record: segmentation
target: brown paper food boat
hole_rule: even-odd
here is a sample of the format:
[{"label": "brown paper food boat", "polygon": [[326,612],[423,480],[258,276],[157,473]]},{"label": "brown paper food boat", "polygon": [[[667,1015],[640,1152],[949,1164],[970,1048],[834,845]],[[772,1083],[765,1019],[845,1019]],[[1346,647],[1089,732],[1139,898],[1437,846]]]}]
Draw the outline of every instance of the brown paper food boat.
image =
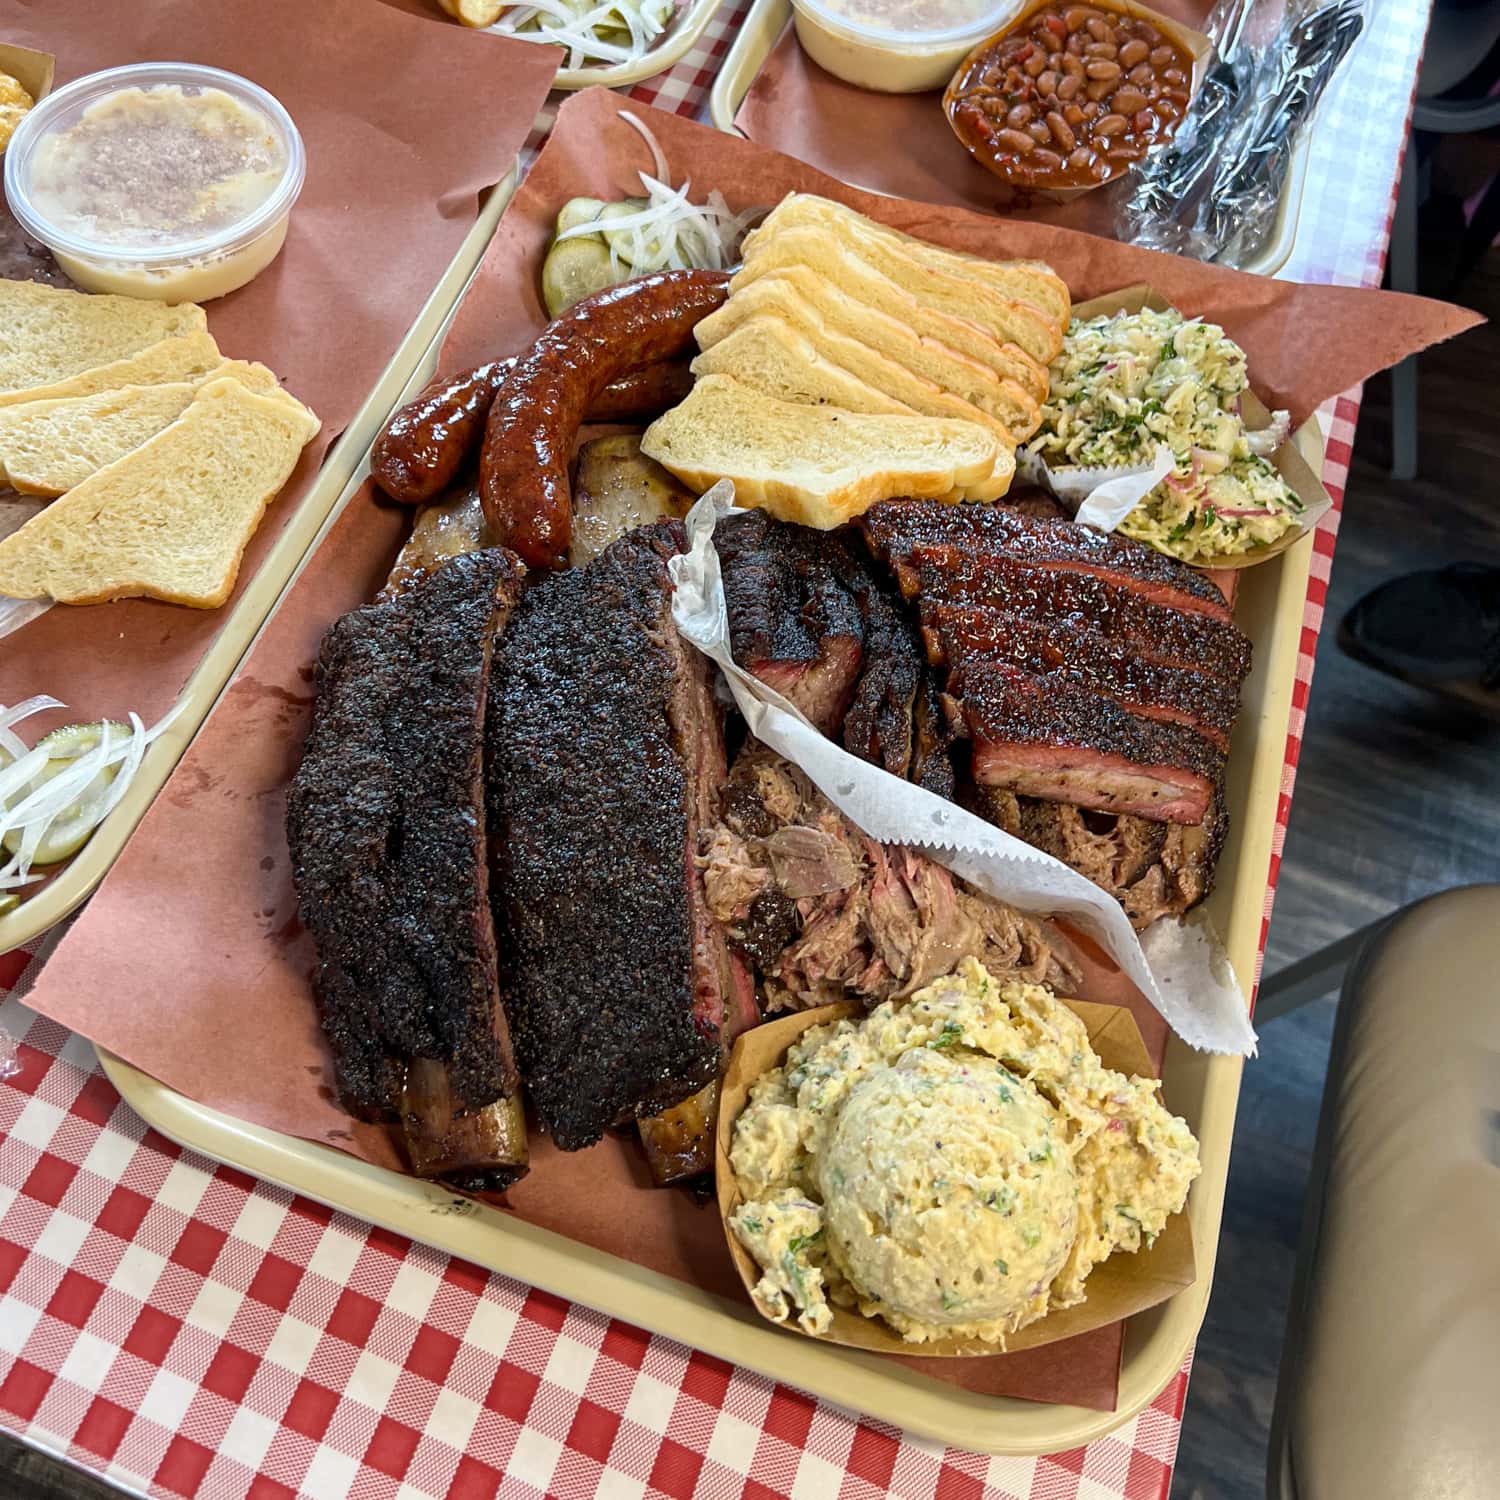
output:
[{"label": "brown paper food boat", "polygon": [[55,61],[53,54],[7,43],[0,43],[0,71],[16,79],[37,103],[50,92],[54,79]]},{"label": "brown paper food boat", "polygon": [[[1189,566],[1205,571],[1236,570],[1251,567],[1281,554],[1310,534],[1324,514],[1334,503],[1319,477],[1300,453],[1298,437],[1310,429],[1316,434],[1315,418],[1311,418],[1297,432],[1293,432],[1269,460],[1306,507],[1300,522],[1272,543],[1245,552],[1197,558]],[[1172,304],[1148,284],[1140,283],[1075,305],[1072,309],[1073,318],[1088,319],[1150,309],[1159,312],[1173,310]],[[1251,388],[1242,396],[1242,412],[1247,430],[1258,431],[1270,425],[1271,413]]]},{"label": "brown paper food boat", "polygon": [[[972,158],[994,176],[1000,184],[995,201],[999,206],[1041,199],[1064,203],[1130,176],[1128,169],[1107,181],[1057,188],[1017,188],[993,166],[960,129],[954,117],[955,95],[954,86],[975,58],[1024,25],[1038,11],[1056,4],[1056,0],[1029,0],[1006,24],[971,50],[956,70],[942,97],[942,110],[956,138]],[[1144,21],[1156,27],[1192,57],[1192,70],[1189,82],[1189,107],[1215,54],[1213,44],[1206,35],[1173,18],[1132,0],[1087,0],[1093,8]]]},{"label": "brown paper food boat", "polygon": [[[1166,1301],[1195,1281],[1196,1270],[1189,1218],[1183,1212],[1172,1216],[1152,1247],[1135,1254],[1116,1254],[1099,1265],[1088,1278],[1086,1301],[1071,1308],[1054,1311],[1006,1338],[1004,1348],[972,1337],[911,1343],[882,1321],[835,1306],[831,1330],[823,1335],[808,1334],[793,1322],[779,1325],[797,1336],[884,1354],[939,1358],[991,1356],[1039,1347],[1102,1327]],[[733,1130],[755,1080],[782,1063],[791,1044],[810,1027],[863,1013],[863,1006],[844,1002],[800,1012],[755,1028],[737,1038],[721,1088],[716,1137],[716,1189],[727,1247],[748,1296],[760,1277],[760,1268],[729,1228],[729,1218],[743,1200],[729,1159]],[[1067,999],[1065,1003],[1084,1021],[1090,1041],[1106,1066],[1128,1075],[1156,1076],[1135,1020],[1125,1008]]]}]

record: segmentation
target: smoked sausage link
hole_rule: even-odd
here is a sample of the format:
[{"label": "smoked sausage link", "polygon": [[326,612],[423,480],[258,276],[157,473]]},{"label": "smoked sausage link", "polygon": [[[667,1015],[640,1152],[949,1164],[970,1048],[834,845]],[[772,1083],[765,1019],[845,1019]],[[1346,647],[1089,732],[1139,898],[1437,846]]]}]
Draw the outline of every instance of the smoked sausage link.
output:
[{"label": "smoked sausage link", "polygon": [[[452,485],[468,457],[479,447],[492,401],[515,361],[506,358],[436,380],[392,416],[372,446],[371,473],[378,486],[395,501],[413,505],[428,504]],[[587,417],[600,422],[653,418],[685,398],[693,380],[686,361],[668,361],[633,369],[605,387],[590,407]]]},{"label": "smoked sausage link", "polygon": [[685,399],[694,381],[688,361],[677,360],[660,362],[629,371],[605,387],[588,409],[585,420],[589,422],[612,422],[636,419],[651,420]]},{"label": "smoked sausage link", "polygon": [[371,474],[377,484],[391,499],[416,506],[431,501],[454,481],[467,455],[479,444],[493,399],[515,359],[502,359],[433,382],[392,416],[371,447]]},{"label": "smoked sausage link", "polygon": [[518,553],[529,567],[556,570],[568,566],[572,513],[569,468],[576,432],[606,386],[631,369],[676,357],[687,348],[697,322],[724,303],[729,278],[727,272],[681,270],[661,272],[616,285],[579,302],[547,327],[529,351],[520,355],[490,407],[480,461],[481,500],[494,540]]}]

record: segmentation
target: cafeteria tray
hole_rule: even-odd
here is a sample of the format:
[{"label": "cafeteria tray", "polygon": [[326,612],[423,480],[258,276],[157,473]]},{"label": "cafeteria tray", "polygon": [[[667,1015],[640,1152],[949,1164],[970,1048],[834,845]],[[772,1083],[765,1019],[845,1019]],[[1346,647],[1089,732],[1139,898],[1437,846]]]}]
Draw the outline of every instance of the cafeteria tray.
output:
[{"label": "cafeteria tray", "polygon": [[184,685],[178,699],[179,715],[148,749],[125,797],[75,858],[38,891],[0,919],[0,955],[28,943],[75,911],[99,884],[159,792],[333,514],[339,509],[356,473],[362,473],[371,444],[389,412],[409,388],[419,367],[424,375],[431,367],[431,352],[468,285],[520,178],[518,164],[491,193],[459,248],[363,404],[328,454],[296,513],[265,558],[244,594],[227,614],[223,627]]},{"label": "cafeteria tray", "polygon": [[664,72],[679,62],[699,40],[724,0],[686,0],[662,40],[637,62],[558,69],[552,87],[561,90],[578,90],[598,85],[610,88],[627,88]]},{"label": "cafeteria tray", "polygon": [[[1187,1203],[1198,1263],[1197,1282],[1164,1304],[1132,1317],[1127,1324],[1117,1407],[1109,1412],[979,1394],[914,1377],[908,1368],[868,1354],[790,1336],[760,1320],[749,1304],[726,1299],[552,1233],[482,1203],[457,1198],[442,1186],[379,1168],[329,1148],[243,1122],[184,1097],[107,1052],[99,1053],[106,1073],[125,1100],[153,1127],[178,1143],[367,1221],[813,1393],[929,1439],[972,1450],[1016,1456],[1055,1452],[1089,1443],[1146,1407],[1180,1369],[1201,1324],[1212,1282],[1242,1059],[1198,1053],[1170,1036],[1162,1072],[1168,1106],[1188,1119],[1201,1143],[1203,1171]],[[1256,975],[1312,548],[1309,537],[1279,556],[1242,572],[1235,617],[1254,642],[1254,660],[1228,766],[1227,794],[1232,823],[1215,893],[1205,905],[1247,995]],[[1321,468],[1323,443],[1311,422],[1295,438],[1315,472]],[[438,355],[436,340],[403,389],[414,392]],[[349,478],[330,518],[358,492],[365,464]]]},{"label": "cafeteria tray", "polygon": [[[792,18],[791,0],[754,0],[710,92],[710,117],[715,127],[727,133],[742,134],[733,122],[752,85]],[[1312,136],[1310,128],[1300,132],[1288,164],[1286,177],[1269,238],[1260,252],[1237,269],[1270,276],[1280,270],[1292,256],[1300,213]],[[858,183],[849,184],[866,190],[880,192]]]}]

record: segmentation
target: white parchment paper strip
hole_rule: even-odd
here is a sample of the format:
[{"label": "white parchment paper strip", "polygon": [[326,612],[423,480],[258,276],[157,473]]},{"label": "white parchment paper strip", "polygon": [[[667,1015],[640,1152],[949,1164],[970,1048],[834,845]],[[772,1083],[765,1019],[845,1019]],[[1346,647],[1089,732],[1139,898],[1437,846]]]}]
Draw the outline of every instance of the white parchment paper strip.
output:
[{"label": "white parchment paper strip", "polygon": [[1158,922],[1181,932],[1181,939],[1162,934],[1159,976],[1152,969],[1118,902],[1077,872],[940,797],[853,756],[818,731],[783,697],[737,666],[731,651],[727,613],[713,533],[718,520],[735,511],[733,485],[722,480],[699,500],[687,517],[689,551],[668,564],[675,586],[673,612],[679,631],[719,666],[753,735],[804,770],[823,794],[847,817],[877,841],[915,846],[995,898],[1032,913],[1066,915],[1105,949],[1184,1041],[1203,1050],[1239,1054],[1252,1053],[1256,1039],[1238,988],[1215,981],[1211,967],[1212,943],[1198,928]]}]

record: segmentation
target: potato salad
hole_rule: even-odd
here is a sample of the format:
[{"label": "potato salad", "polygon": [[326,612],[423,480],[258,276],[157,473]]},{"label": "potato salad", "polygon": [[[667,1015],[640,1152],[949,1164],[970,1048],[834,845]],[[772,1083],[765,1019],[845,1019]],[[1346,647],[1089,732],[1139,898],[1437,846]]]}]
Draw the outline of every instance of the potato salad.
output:
[{"label": "potato salad", "polygon": [[785,1064],[758,1080],[735,1127],[730,1161],[744,1200],[729,1222],[762,1271],[755,1301],[776,1322],[794,1318],[810,1334],[828,1331],[836,1305],[881,1318],[912,1343],[957,1336],[997,1343],[1051,1310],[1082,1302],[1088,1272],[1115,1250],[1139,1250],[1181,1209],[1199,1168],[1197,1144],[1185,1123],[1162,1106],[1156,1080],[1128,1078],[1103,1066],[1079,1017],[1043,986],[997,982],[976,960],[902,1002],[886,1002],[863,1018],[812,1028],[790,1048]]}]

